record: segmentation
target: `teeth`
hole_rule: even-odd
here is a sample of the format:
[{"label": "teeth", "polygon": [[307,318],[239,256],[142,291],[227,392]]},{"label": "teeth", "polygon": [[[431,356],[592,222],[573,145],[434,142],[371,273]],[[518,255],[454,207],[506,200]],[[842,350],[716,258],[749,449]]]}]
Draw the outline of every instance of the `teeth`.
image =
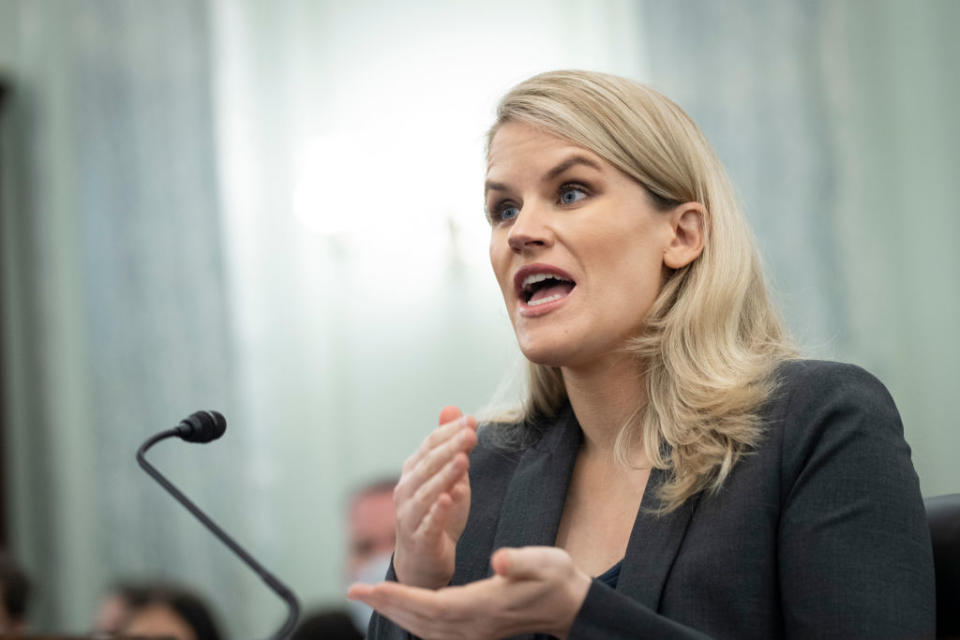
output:
[{"label": "teeth", "polygon": [[565,296],[561,294],[556,294],[551,296],[534,301],[527,302],[527,306],[536,306],[555,301],[560,299]]},{"label": "teeth", "polygon": [[571,280],[562,277],[556,274],[548,273],[538,273],[536,274],[532,274],[526,277],[523,281],[522,286],[524,289],[536,283],[549,279],[555,279],[559,281],[571,282]]}]

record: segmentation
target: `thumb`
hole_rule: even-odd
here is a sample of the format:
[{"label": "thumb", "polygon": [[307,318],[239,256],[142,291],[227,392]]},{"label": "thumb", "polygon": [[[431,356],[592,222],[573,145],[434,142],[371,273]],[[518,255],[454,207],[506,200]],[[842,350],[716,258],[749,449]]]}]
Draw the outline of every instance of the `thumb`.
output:
[{"label": "thumb", "polygon": [[494,553],[491,558],[491,566],[496,574],[508,579],[533,579],[542,576],[545,568],[563,561],[563,557],[569,559],[565,551],[552,547],[524,547],[522,548],[501,548]]},{"label": "thumb", "polygon": [[440,427],[461,417],[462,413],[460,409],[454,406],[444,406],[440,413],[438,422]]}]

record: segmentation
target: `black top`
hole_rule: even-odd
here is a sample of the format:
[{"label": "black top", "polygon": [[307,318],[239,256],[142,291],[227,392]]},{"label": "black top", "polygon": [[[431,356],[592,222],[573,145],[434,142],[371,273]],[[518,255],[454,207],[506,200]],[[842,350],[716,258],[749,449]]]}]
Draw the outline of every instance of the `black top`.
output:
[{"label": "black top", "polygon": [[619,578],[622,565],[622,561],[619,561],[609,569],[602,574],[596,577],[595,579],[613,589],[616,588]]}]

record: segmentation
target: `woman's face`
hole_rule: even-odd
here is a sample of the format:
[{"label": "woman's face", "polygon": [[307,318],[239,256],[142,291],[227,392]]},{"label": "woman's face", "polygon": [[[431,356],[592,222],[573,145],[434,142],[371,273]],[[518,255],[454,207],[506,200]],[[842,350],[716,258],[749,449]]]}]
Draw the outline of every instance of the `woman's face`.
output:
[{"label": "woman's face", "polygon": [[522,352],[534,363],[575,368],[592,366],[621,348],[629,337],[636,336],[660,288],[665,266],[665,256],[677,243],[677,212],[656,210],[646,189],[592,152],[523,123],[507,122],[499,128],[490,145],[485,199],[492,226],[489,256]]}]

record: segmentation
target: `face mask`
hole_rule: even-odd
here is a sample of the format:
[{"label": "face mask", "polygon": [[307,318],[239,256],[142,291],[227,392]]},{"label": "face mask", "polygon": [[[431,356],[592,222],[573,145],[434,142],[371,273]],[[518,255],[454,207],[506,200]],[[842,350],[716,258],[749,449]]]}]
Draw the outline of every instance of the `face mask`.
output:
[{"label": "face mask", "polygon": [[[388,552],[375,556],[359,567],[355,574],[351,577],[354,582],[361,582],[369,584],[375,584],[383,581],[390,565],[392,552]],[[361,601],[347,600],[348,612],[354,625],[365,636],[373,609]]]}]

